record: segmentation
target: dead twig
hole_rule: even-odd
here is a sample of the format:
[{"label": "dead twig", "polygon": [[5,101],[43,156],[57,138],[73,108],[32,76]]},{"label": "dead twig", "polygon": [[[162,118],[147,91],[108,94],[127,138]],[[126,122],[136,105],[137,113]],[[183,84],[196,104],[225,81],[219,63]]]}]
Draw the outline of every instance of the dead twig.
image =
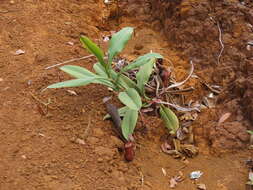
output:
[{"label": "dead twig", "polygon": [[56,64],[51,66],[49,66],[45,68],[46,70],[52,68],[65,64],[72,62],[78,61],[86,59],[93,57],[95,56],[93,55],[90,55],[82,57],[78,58],[75,58],[62,62]]},{"label": "dead twig", "polygon": [[30,96],[31,94],[32,98],[45,106],[51,108],[49,109],[54,109],[50,106],[48,105],[52,103],[51,102],[50,100],[46,103],[41,100],[32,93],[30,91]]},{"label": "dead twig", "polygon": [[159,92],[160,84],[157,76],[156,75],[155,80],[157,85],[156,88],[156,96],[158,99],[159,95]]},{"label": "dead twig", "polygon": [[155,101],[157,102],[155,103],[168,105],[174,108],[178,111],[185,112],[193,111],[197,111],[200,112],[199,108],[195,107],[184,107],[174,104],[167,102],[166,102],[159,100],[160,101]]},{"label": "dead twig", "polygon": [[218,56],[217,63],[218,65],[220,63],[220,59],[224,49],[224,45],[222,41],[222,30],[221,30],[219,22],[217,22],[217,25],[219,33],[219,40],[221,47],[221,48],[220,52]]},{"label": "dead twig", "polygon": [[166,93],[175,94],[180,94],[184,92],[190,92],[196,89],[194,87],[190,87],[188,88],[177,90],[166,91]]},{"label": "dead twig", "polygon": [[192,75],[194,70],[194,66],[192,61],[190,61],[191,67],[190,73],[189,74],[186,79],[180,82],[177,82],[171,85],[164,90],[166,91],[173,88],[178,87],[182,85],[190,79],[191,75]]},{"label": "dead twig", "polygon": [[8,13],[10,11],[6,10],[0,10],[0,13]]},{"label": "dead twig", "polygon": [[86,140],[89,134],[90,126],[91,122],[91,118],[89,115],[88,124],[84,132],[84,138],[82,139]]}]

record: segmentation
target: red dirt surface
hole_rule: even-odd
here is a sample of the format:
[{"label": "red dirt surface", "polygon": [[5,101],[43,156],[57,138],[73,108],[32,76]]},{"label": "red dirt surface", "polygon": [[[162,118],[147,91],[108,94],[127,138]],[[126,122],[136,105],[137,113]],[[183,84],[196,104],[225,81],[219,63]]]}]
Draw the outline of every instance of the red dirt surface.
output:
[{"label": "red dirt surface", "polygon": [[[151,17],[151,13],[157,12],[161,5],[157,9],[152,11],[152,4],[147,1],[123,1],[119,6],[119,11],[115,4],[105,6],[102,0],[70,1],[65,0],[53,1],[14,0],[10,1],[2,0],[0,6],[0,106],[0,190],[7,190],[13,189],[24,190],[28,189],[45,190],[119,189],[123,190],[142,189],[169,189],[169,180],[181,171],[185,177],[184,181],[178,184],[176,189],[189,190],[196,190],[196,184],[189,179],[189,173],[196,170],[201,170],[204,174],[196,183],[205,183],[208,189],[216,190],[239,190],[244,189],[247,178],[247,169],[244,161],[251,156],[249,150],[235,150],[235,146],[229,147],[234,153],[214,154],[208,143],[217,144],[217,139],[223,135],[221,131],[206,130],[211,125],[215,126],[220,116],[228,110],[232,112],[233,99],[241,100],[237,94],[235,98],[225,97],[227,108],[222,106],[215,110],[205,110],[194,123],[197,144],[200,149],[200,153],[195,159],[189,159],[187,163],[173,158],[161,152],[160,147],[161,143],[160,139],[166,132],[160,118],[145,116],[147,123],[147,134],[143,134],[140,130],[136,132],[137,147],[134,162],[126,163],[120,150],[123,145],[113,132],[111,121],[103,121],[103,117],[106,113],[102,100],[105,96],[112,95],[104,86],[92,85],[73,89],[78,95],[71,95],[66,89],[42,91],[47,85],[70,78],[56,68],[45,70],[46,67],[61,61],[84,56],[89,54],[80,46],[79,37],[83,33],[104,47],[108,46],[102,41],[102,36],[126,26],[132,26],[136,28],[136,33],[121,56],[132,59],[151,50],[160,53],[173,62],[177,79],[181,80],[186,76],[190,58],[199,59],[199,56],[175,49],[178,41],[171,41],[168,35],[162,34],[164,18],[158,22],[155,16]],[[217,72],[214,65],[205,66],[198,63],[196,73],[210,83]],[[206,92],[197,80],[191,79],[187,85],[193,85],[197,89],[190,97],[194,100],[201,98]],[[240,123],[241,130],[246,129],[243,119],[233,117],[233,121],[229,120],[222,125],[232,133],[235,120]],[[71,64],[77,64],[92,70],[92,66],[97,60],[88,59]],[[253,103],[250,97],[251,91],[246,90],[242,97],[249,97],[242,100],[244,104]],[[213,33],[207,33],[203,36],[215,36],[217,41],[217,31],[214,26]],[[206,47],[192,39],[193,47]],[[19,49],[25,50],[25,55],[13,55]],[[250,81],[245,73],[241,71],[249,88]],[[211,45],[217,54],[219,45],[216,41],[216,46]],[[237,142],[237,134],[231,139],[232,143]],[[212,138],[204,137],[208,131],[212,134]],[[229,72],[222,67],[223,71],[219,69],[219,74]],[[176,31],[168,33],[176,38]],[[167,10],[173,10],[178,5],[173,5]],[[162,168],[167,172],[167,176],[163,176]],[[245,148],[245,138],[240,136]],[[176,28],[180,37],[181,28]],[[246,110],[251,110],[250,106],[245,106]],[[228,60],[230,54],[224,53]],[[172,18],[171,22],[178,22]],[[47,101],[51,103],[46,106]]]}]

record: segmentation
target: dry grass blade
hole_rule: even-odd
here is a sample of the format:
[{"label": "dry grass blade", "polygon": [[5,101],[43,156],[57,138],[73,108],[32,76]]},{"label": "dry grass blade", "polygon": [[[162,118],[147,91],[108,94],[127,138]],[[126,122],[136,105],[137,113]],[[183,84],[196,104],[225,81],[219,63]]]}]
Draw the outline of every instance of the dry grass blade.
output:
[{"label": "dry grass blade", "polygon": [[69,63],[82,60],[89,58],[94,57],[94,55],[87,55],[89,56],[85,56],[80,58],[75,58],[62,62],[56,64],[51,66],[49,66],[45,68],[46,70],[52,68],[63,65]]},{"label": "dry grass blade", "polygon": [[232,114],[228,112],[228,113],[223,114],[220,118],[218,122],[218,126],[219,125],[225,122],[231,115]]}]

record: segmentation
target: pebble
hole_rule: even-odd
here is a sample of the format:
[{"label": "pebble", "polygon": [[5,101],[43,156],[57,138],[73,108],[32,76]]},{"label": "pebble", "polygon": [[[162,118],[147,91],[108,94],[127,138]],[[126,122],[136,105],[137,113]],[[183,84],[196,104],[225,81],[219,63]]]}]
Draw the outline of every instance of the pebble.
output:
[{"label": "pebble", "polygon": [[0,82],[4,81],[3,80],[3,78],[0,78]]},{"label": "pebble", "polygon": [[24,155],[20,156],[24,159],[27,159],[26,155]]},{"label": "pebble", "polygon": [[197,189],[200,190],[206,190],[206,185],[204,184],[197,184]]},{"label": "pebble", "polygon": [[135,50],[139,50],[143,49],[143,45],[140,44],[136,44],[134,48]]},{"label": "pebble", "polygon": [[25,54],[25,51],[21,49],[20,49],[15,52],[12,53],[15,55],[20,55]]},{"label": "pebble", "polygon": [[83,140],[79,138],[74,138],[74,137],[70,139],[71,142],[77,144],[85,145],[85,144],[84,140]]},{"label": "pebble", "polygon": [[102,158],[98,158],[97,162],[98,161],[100,163],[104,162],[103,161],[103,159]]}]

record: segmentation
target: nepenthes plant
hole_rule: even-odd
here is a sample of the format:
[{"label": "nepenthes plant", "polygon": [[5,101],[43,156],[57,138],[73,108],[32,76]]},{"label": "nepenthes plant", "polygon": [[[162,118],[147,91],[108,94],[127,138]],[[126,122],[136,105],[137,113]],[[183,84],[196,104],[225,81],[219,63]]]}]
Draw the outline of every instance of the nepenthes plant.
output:
[{"label": "nepenthes plant", "polygon": [[[73,65],[68,65],[60,67],[60,69],[75,78],[75,79],[57,83],[49,86],[46,88],[52,88],[75,87],[84,86],[92,83],[101,84],[106,86],[118,94],[118,98],[124,106],[116,111],[117,114],[124,119],[119,122],[122,137],[126,143],[132,142],[131,137],[134,131],[141,109],[155,104],[159,104],[159,112],[171,134],[175,134],[179,126],[179,121],[173,111],[163,104],[163,102],[156,98],[148,96],[146,92],[146,86],[150,79],[150,77],[153,73],[155,67],[160,63],[156,61],[164,58],[159,53],[148,53],[139,57],[131,63],[124,66],[119,69],[113,68],[113,62],[115,58],[123,49],[132,36],[134,29],[131,27],[127,27],[112,35],[112,36],[109,42],[109,46],[106,56],[103,51],[100,47],[99,47],[86,36],[81,36],[80,40],[82,44],[88,51],[96,56],[98,62],[93,65],[94,73],[82,67]],[[134,77],[130,77],[129,74],[134,71]],[[165,74],[164,81],[168,81]]]}]

